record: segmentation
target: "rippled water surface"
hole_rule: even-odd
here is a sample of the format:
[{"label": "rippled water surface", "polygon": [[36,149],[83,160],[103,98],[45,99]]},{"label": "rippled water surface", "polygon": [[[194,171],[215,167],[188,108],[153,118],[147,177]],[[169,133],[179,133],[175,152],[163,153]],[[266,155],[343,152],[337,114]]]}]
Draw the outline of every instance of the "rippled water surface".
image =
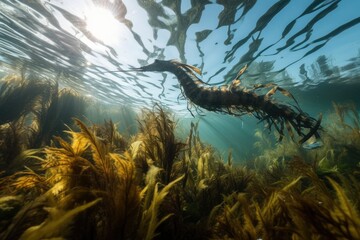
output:
[{"label": "rippled water surface", "polygon": [[[239,70],[247,64],[249,68],[242,77],[242,84],[268,83],[273,82],[292,91],[303,107],[311,113],[317,113],[326,109],[331,105],[331,101],[358,101],[360,58],[360,1],[350,0],[277,0],[219,0],[215,1],[201,0],[123,0],[60,0],[43,1],[39,0],[0,0],[0,58],[1,68],[4,72],[24,70],[48,77],[57,77],[62,85],[73,88],[87,95],[108,103],[125,104],[138,108],[152,106],[153,102],[159,102],[189,116],[186,99],[182,97],[177,81],[172,74],[162,73],[150,73],[143,74],[121,71],[151,63],[156,59],[178,59],[182,62],[196,66],[202,70],[202,79],[207,83],[214,85],[226,84],[233,80]],[[211,126],[221,120],[214,118]]]},{"label": "rippled water surface", "polygon": [[[155,59],[179,59],[183,62],[197,66],[202,69],[204,80],[212,84],[221,84],[231,81],[236,73],[246,64],[250,66],[245,78],[254,81],[264,82],[271,81],[284,85],[298,85],[304,87],[326,81],[345,82],[355,81],[359,70],[360,22],[359,12],[360,2],[348,0],[321,1],[264,1],[249,0],[245,1],[154,1],[150,0],[126,1],[104,1],[100,0],[88,1],[42,1],[38,0],[10,1],[2,0],[0,18],[0,61],[6,66],[21,68],[25,67],[42,74],[62,75],[64,83],[109,102],[122,102],[130,100],[135,105],[143,105],[155,100],[183,109],[186,101],[178,100],[179,88],[175,79],[171,76],[157,74],[145,76],[127,73],[105,73],[109,71],[118,70],[150,63]],[[106,18],[107,10],[110,16]]]}]

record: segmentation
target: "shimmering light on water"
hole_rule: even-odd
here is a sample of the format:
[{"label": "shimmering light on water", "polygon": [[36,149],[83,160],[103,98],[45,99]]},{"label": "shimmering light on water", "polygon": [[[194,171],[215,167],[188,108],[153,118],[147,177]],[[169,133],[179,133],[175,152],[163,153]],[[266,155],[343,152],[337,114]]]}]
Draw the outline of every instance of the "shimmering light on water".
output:
[{"label": "shimmering light on water", "polygon": [[86,17],[86,24],[87,24],[86,28],[97,38],[107,44],[112,43],[118,41],[116,32],[118,23],[111,12],[109,10],[99,7],[94,7],[87,11],[85,15]]},{"label": "shimmering light on water", "polygon": [[[14,1],[2,0],[0,4],[0,67],[11,67],[18,71],[25,68],[41,76],[60,76],[59,81],[62,86],[67,86],[104,102],[121,105],[125,104],[136,109],[153,106],[154,101],[175,111],[181,117],[192,117],[187,108],[187,100],[183,97],[177,80],[172,74],[160,73],[110,72],[142,66],[152,62],[156,59],[179,59],[181,62],[198,66],[204,74],[200,77],[207,83],[218,86],[230,82],[241,68],[247,64],[249,68],[242,77],[242,85],[248,86],[273,82],[290,91],[298,100],[303,110],[316,115],[329,109],[332,101],[346,100],[359,101],[358,94],[354,94],[360,70],[359,63],[360,50],[359,34],[360,28],[359,1],[342,0],[296,1],[283,0],[235,1],[169,1],[125,0],[121,1],[103,0],[88,0]],[[230,136],[245,134],[244,129],[250,129],[245,117],[244,128],[241,127],[242,120],[231,122],[230,130],[222,133],[224,137],[215,139],[226,146],[235,147],[239,139]],[[221,121],[210,121],[214,115],[204,111],[205,120],[200,121],[205,125],[224,123],[231,121],[220,115]],[[346,89],[347,95],[339,93],[338,88]],[[211,131],[219,126],[206,126],[207,131]],[[250,123],[256,124],[256,120],[249,118]]]}]

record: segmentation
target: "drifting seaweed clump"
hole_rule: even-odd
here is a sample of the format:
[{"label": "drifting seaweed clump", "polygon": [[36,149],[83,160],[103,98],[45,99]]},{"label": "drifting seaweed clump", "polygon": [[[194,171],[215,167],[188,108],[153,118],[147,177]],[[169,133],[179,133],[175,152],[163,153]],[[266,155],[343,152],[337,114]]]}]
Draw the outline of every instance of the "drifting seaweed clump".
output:
[{"label": "drifting seaweed clump", "polygon": [[[275,147],[260,131],[256,133],[259,139],[257,146],[261,153],[250,162],[234,164],[231,154],[224,161],[213,147],[201,141],[197,123],[191,123],[187,139],[178,139],[175,133],[176,122],[171,114],[158,105],[151,110],[144,110],[138,121],[138,133],[130,137],[125,137],[117,130],[118,126],[109,120],[100,125],[87,125],[77,117],[65,126],[55,122],[53,115],[67,120],[82,111],[82,103],[76,95],[67,90],[59,91],[57,86],[47,82],[37,94],[12,116],[6,117],[1,127],[2,141],[0,145],[2,174],[0,181],[0,239],[42,239],[46,238],[77,239],[360,239],[360,209],[358,194],[360,190],[358,156],[360,138],[358,134],[359,124],[357,112],[353,108],[335,105],[337,120],[325,128],[324,147],[307,152],[291,141],[286,139]],[[64,107],[70,104],[80,106],[69,110]],[[3,96],[16,90],[6,90]],[[15,146],[8,150],[6,146]]]}]

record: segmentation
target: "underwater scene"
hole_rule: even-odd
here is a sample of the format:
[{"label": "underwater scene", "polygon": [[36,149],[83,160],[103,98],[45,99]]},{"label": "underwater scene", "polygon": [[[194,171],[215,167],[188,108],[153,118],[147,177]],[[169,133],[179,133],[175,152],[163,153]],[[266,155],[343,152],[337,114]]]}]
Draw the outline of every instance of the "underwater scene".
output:
[{"label": "underwater scene", "polygon": [[360,1],[351,0],[71,0],[0,0],[0,239],[112,239],[270,239],[360,239],[360,11]]}]

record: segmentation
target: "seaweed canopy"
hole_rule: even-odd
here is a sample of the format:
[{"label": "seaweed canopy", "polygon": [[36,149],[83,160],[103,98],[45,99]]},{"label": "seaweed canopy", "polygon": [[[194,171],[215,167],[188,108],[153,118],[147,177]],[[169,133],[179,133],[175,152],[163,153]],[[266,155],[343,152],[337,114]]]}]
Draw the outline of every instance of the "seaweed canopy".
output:
[{"label": "seaweed canopy", "polygon": [[185,167],[187,175],[187,181],[183,184],[186,188],[185,195],[188,199],[188,202],[195,205],[201,216],[207,215],[211,209],[223,200],[223,196],[234,192],[244,191],[249,183],[252,179],[253,173],[244,167],[233,167],[231,155],[229,154],[227,166],[217,153],[214,148],[201,142],[198,130],[198,123],[191,125],[190,133],[187,142],[188,146],[184,156]]},{"label": "seaweed canopy", "polygon": [[184,174],[184,178],[181,186],[177,185],[162,206],[162,211],[173,214],[174,215],[160,226],[162,234],[158,239],[207,239],[211,237],[211,229],[213,226],[211,220],[211,211],[216,210],[223,200],[223,196],[235,192],[244,191],[252,178],[253,173],[245,168],[233,168],[231,162],[231,155],[226,166],[217,153],[214,148],[201,142],[198,130],[198,123],[194,124],[192,122],[189,136],[179,157],[181,159],[173,164],[173,175],[179,175]]},{"label": "seaweed canopy", "polygon": [[[7,223],[0,222],[0,239],[43,239],[47,238],[84,239],[260,239],[360,239],[359,196],[360,186],[356,173],[343,175],[334,170],[331,175],[320,173],[319,169],[325,160],[321,159],[331,146],[335,149],[353,146],[354,141],[337,146],[331,137],[327,137],[323,149],[312,150],[317,154],[307,154],[298,149],[287,149],[293,146],[285,141],[275,148],[258,132],[261,143],[257,144],[261,149],[268,148],[255,162],[255,166],[233,166],[231,154],[226,164],[213,148],[200,140],[197,123],[191,124],[190,133],[185,143],[177,140],[174,132],[175,124],[168,113],[156,105],[153,111],[145,111],[140,122],[140,132],[132,141],[126,140],[116,131],[116,125],[110,120],[102,126],[89,127],[76,118],[75,124],[79,130],[66,130],[67,138],[57,137],[51,146],[45,147],[43,158],[33,157],[32,161],[38,163],[38,168],[28,168],[11,176],[8,182],[1,181],[0,185],[18,196],[0,197],[0,203],[20,209],[18,213],[8,213],[10,217],[1,216]],[[334,158],[341,156],[334,153]]]},{"label": "seaweed canopy", "polygon": [[159,207],[169,191],[181,178],[177,179],[160,189],[160,185],[156,183],[156,174],[150,174],[148,182],[144,189],[140,188],[135,180],[135,167],[131,154],[125,151],[120,154],[109,151],[111,147],[109,139],[102,139],[95,135],[95,128],[89,128],[77,118],[74,123],[80,128],[80,132],[68,131],[69,141],[56,137],[58,147],[45,147],[46,158],[42,161],[42,169],[46,171],[44,175],[30,170],[21,174],[11,185],[31,198],[35,192],[42,194],[32,202],[24,206],[17,216],[13,219],[13,223],[10,228],[0,236],[4,239],[17,239],[21,234],[24,239],[34,239],[58,237],[87,239],[91,238],[100,239],[152,239],[156,234],[156,230],[161,222],[165,221],[170,215],[159,216]]},{"label": "seaweed canopy", "polygon": [[[83,236],[101,236],[106,239],[110,239],[116,236],[121,236],[125,239],[134,234],[134,226],[137,222],[139,214],[140,202],[140,191],[134,181],[134,165],[129,154],[125,153],[120,155],[109,152],[109,145],[104,142],[96,136],[93,131],[88,128],[80,121],[76,119],[76,124],[80,127],[81,132],[68,131],[71,137],[71,144],[60,138],[57,139],[61,148],[48,148],[45,150],[47,155],[47,161],[44,166],[49,169],[49,173],[53,175],[54,183],[53,191],[58,192],[62,197],[65,206],[71,206],[80,202],[88,202],[98,198],[102,198],[101,202],[94,207],[92,213],[76,222],[80,226],[84,226]],[[101,217],[101,227],[97,226],[100,222],[96,218]]]},{"label": "seaweed canopy", "polygon": [[[71,215],[66,221],[57,222],[59,228],[63,224],[82,227],[74,229],[66,226],[66,231],[61,232],[47,233],[46,237],[61,237],[72,238],[76,235],[86,240],[92,237],[110,239],[118,237],[125,239],[135,235],[138,222],[141,197],[140,190],[134,182],[134,166],[128,153],[121,155],[109,152],[109,146],[103,141],[94,135],[94,131],[85,126],[80,120],[75,120],[76,125],[80,128],[81,132],[69,131],[69,142],[59,137],[56,138],[58,147],[45,147],[46,158],[42,162],[42,169],[46,171],[45,175],[41,174],[47,185],[34,183],[30,193],[40,186],[45,193],[39,197],[45,206],[54,209],[49,212],[47,220],[43,218],[44,223],[33,228],[32,234],[41,238],[45,227],[57,224],[56,216],[60,213]],[[40,221],[30,221],[31,211],[27,211],[21,218],[13,221],[17,224],[7,232],[5,236],[19,236],[24,229],[29,228],[24,234],[30,234],[29,222],[35,224]],[[38,179],[32,178],[33,174],[24,173],[22,177],[17,179],[14,186],[21,190],[28,186],[30,181]],[[76,211],[77,207],[84,203],[90,204]]]}]

